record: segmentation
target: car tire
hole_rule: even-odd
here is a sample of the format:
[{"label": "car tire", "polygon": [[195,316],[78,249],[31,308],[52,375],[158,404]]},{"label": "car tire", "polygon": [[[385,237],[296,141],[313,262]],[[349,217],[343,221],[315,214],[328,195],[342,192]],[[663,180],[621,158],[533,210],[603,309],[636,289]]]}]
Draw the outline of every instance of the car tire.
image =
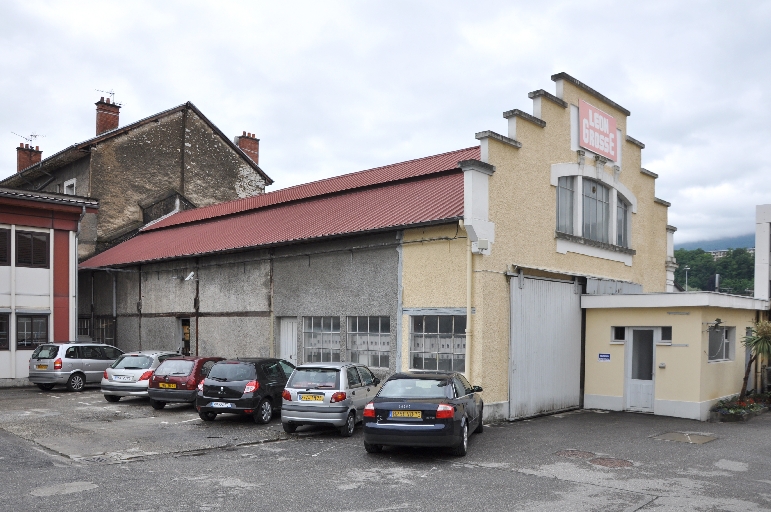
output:
[{"label": "car tire", "polygon": [[36,385],[38,386],[41,390],[48,391],[54,388],[55,384],[49,383],[40,383]]},{"label": "car tire", "polygon": [[255,423],[260,424],[265,424],[269,423],[272,418],[273,413],[272,406],[272,402],[267,398],[263,398],[258,404],[254,412],[253,416]]},{"label": "car tire", "polygon": [[295,432],[297,428],[299,426],[293,423],[285,422],[282,425],[283,429],[286,433],[291,434],[295,433]]},{"label": "car tire", "polygon": [[166,402],[159,401],[153,400],[151,398],[150,402],[153,409],[157,410],[161,410],[165,408],[166,404]]},{"label": "car tire", "polygon": [[109,402],[114,403],[119,401],[121,397],[116,395],[104,395],[104,398]]},{"label": "car tire", "polygon": [[452,455],[460,457],[466,456],[468,449],[468,426],[467,422],[464,422],[461,428],[461,433],[460,437],[459,444],[452,449]]},{"label": "car tire", "polygon": [[66,385],[68,390],[75,392],[79,392],[83,391],[85,384],[85,376],[80,373],[73,373],[69,378]]},{"label": "car tire", "polygon": [[478,425],[474,431],[475,434],[479,434],[483,433],[484,429],[483,420],[482,421],[483,415],[483,408],[480,410],[479,421]]},{"label": "car tire", "polygon": [[340,432],[341,436],[346,437],[350,437],[354,434],[356,419],[356,413],[352,410],[347,417],[345,425],[340,428]]},{"label": "car tire", "polygon": [[382,445],[366,443],[365,441],[364,446],[364,447],[367,453],[369,453],[373,454],[382,452],[383,447],[382,446]]},{"label": "car tire", "polygon": [[199,417],[204,421],[214,421],[217,415],[216,413],[210,412],[199,412]]}]

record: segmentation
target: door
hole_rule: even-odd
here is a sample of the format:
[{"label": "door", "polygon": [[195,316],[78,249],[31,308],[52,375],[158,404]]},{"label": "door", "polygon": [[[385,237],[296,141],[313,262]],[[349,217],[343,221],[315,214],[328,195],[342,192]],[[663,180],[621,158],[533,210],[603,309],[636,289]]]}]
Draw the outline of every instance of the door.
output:
[{"label": "door", "polygon": [[180,319],[180,328],[181,338],[178,345],[179,349],[183,355],[188,356],[190,355],[190,327],[191,323],[189,318]]},{"label": "door", "polygon": [[654,398],[654,341],[653,330],[642,330],[634,329],[631,346],[627,348],[627,408],[632,411],[653,412]]},{"label": "door", "polygon": [[297,366],[297,327],[298,323],[296,317],[286,317],[280,319],[280,358],[284,359]]},{"label": "door", "polygon": [[280,407],[282,396],[281,396],[287,380],[287,379],[278,360],[262,364],[262,369],[267,381],[266,385],[267,387],[268,393],[271,397],[274,408]]},{"label": "door", "polygon": [[354,406],[356,410],[357,420],[361,417],[364,408],[368,402],[368,396],[367,389],[362,384],[361,378],[355,366],[350,366],[346,368],[347,382],[347,393],[349,393]]},{"label": "door", "polygon": [[106,368],[103,368],[105,361],[99,347],[86,345],[79,347],[81,355],[82,364],[85,370],[86,377],[86,381],[90,383],[101,381],[102,375]]},{"label": "door", "polygon": [[581,343],[582,317],[580,303],[580,289],[576,283],[569,281],[540,279],[521,276],[510,279],[510,338],[509,419],[525,418],[579,406],[580,395]]},{"label": "door", "polygon": [[358,366],[357,368],[360,375],[363,386],[367,396],[366,401],[364,405],[373,399],[379,390],[379,385],[375,385],[374,380],[375,378],[371,371],[366,367],[362,366]]}]

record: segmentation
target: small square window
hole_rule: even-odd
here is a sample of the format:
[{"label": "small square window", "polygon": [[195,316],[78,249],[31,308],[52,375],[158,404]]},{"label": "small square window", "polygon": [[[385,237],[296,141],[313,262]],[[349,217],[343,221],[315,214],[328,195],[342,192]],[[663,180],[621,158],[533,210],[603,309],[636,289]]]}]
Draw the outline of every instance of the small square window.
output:
[{"label": "small square window", "polygon": [[613,341],[625,341],[626,337],[626,328],[624,327],[614,327],[612,328],[613,334]]},{"label": "small square window", "polygon": [[672,328],[671,326],[667,326],[665,327],[661,327],[661,340],[663,341],[667,341],[671,342],[672,340]]}]

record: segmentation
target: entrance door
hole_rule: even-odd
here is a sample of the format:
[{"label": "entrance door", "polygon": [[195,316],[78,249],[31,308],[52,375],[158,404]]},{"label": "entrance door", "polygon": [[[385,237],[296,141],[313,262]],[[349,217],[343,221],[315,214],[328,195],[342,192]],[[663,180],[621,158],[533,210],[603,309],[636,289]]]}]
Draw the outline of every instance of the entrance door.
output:
[{"label": "entrance door", "polygon": [[184,318],[180,320],[180,330],[181,338],[179,341],[179,349],[181,349],[181,353],[186,356],[190,355],[190,318]]},{"label": "entrance door", "polygon": [[634,329],[631,346],[627,350],[627,388],[628,402],[627,406],[629,410],[644,412],[653,412],[654,398],[654,341],[653,330],[640,330]]},{"label": "entrance door", "polygon": [[297,317],[286,317],[280,319],[280,357],[290,362],[295,365],[299,364],[297,360]]},{"label": "entrance door", "polygon": [[522,277],[510,279],[511,306],[509,419],[525,418],[578,406],[580,397],[581,340],[582,320],[579,290],[573,282]]}]

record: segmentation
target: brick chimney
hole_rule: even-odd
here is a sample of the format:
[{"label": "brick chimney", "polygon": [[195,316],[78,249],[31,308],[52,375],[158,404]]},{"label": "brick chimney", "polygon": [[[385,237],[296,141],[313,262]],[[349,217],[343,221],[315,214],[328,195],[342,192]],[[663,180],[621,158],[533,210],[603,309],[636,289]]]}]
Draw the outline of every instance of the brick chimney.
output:
[{"label": "brick chimney", "polygon": [[96,136],[119,127],[119,114],[120,106],[111,102],[110,98],[101,97],[100,101],[96,102]]},{"label": "brick chimney", "polygon": [[32,147],[28,144],[21,143],[17,149],[16,147],[17,155],[17,173],[41,161],[42,153],[38,146]]},{"label": "brick chimney", "polygon": [[254,133],[248,133],[244,131],[241,136],[236,136],[234,141],[238,147],[244,151],[256,164],[258,164],[259,152],[259,139],[255,138]]}]

